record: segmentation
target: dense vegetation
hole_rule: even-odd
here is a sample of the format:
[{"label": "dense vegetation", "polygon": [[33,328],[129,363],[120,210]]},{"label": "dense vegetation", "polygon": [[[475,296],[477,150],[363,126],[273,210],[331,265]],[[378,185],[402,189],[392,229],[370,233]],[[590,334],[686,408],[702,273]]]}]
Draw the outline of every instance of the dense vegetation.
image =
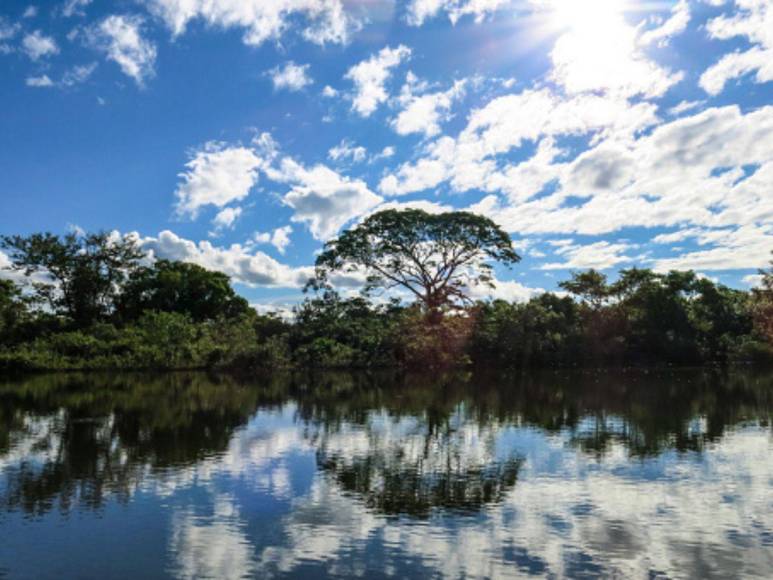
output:
[{"label": "dense vegetation", "polygon": [[[773,270],[763,273],[763,284],[751,293],[729,288],[690,272],[657,273],[642,269],[623,270],[614,282],[597,271],[577,272],[561,285],[562,293],[546,293],[525,303],[471,302],[463,292],[467,282],[489,283],[485,257],[514,263],[519,259],[495,226],[484,218],[428,221],[425,214],[399,215],[392,212],[376,221],[367,221],[328,245],[318,261],[314,292],[296,308],[292,320],[259,314],[234,292],[227,276],[187,263],[151,259],[138,249],[134,240],[103,233],[60,237],[49,234],[1,238],[16,272],[12,279],[0,280],[0,369],[172,368],[387,367],[439,367],[464,364],[514,369],[614,365],[735,363],[773,360]],[[365,269],[370,288],[391,286],[390,278],[424,285],[423,298],[412,303],[375,301],[369,293],[345,299],[327,285],[327,277],[336,270],[355,271],[357,265]],[[394,239],[382,227],[386,220],[403,220]],[[390,245],[375,251],[368,247],[386,239]],[[374,263],[383,272],[373,275]]]}]

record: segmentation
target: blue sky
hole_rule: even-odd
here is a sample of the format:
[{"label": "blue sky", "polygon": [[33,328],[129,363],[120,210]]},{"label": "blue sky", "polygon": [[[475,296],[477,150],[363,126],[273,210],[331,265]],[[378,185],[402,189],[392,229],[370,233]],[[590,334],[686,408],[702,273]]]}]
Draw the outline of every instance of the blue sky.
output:
[{"label": "blue sky", "polygon": [[514,270],[500,270],[496,296],[521,300],[542,289],[552,290],[572,270],[595,267],[611,274],[624,267],[689,268],[733,286],[748,287],[773,250],[773,6],[772,0],[593,1],[550,0],[81,0],[29,3],[3,0],[0,10],[0,233],[107,229],[133,235],[156,256],[194,261],[232,276],[240,292],[256,304],[285,305],[298,300],[316,250],[339,231],[383,207],[422,207],[429,210],[467,209],[489,215],[511,234],[525,259]]}]

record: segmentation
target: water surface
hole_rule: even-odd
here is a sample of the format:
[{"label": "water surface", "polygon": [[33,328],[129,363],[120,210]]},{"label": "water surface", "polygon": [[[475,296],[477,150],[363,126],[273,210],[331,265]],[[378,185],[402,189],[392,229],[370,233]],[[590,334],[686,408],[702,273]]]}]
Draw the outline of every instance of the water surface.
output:
[{"label": "water surface", "polygon": [[329,375],[239,379],[201,374],[147,375],[57,375],[0,381],[0,578],[314,578],[318,577],[577,578],[769,578],[773,567],[773,373],[682,371],[649,373],[569,373],[514,376],[397,377],[384,375]]}]

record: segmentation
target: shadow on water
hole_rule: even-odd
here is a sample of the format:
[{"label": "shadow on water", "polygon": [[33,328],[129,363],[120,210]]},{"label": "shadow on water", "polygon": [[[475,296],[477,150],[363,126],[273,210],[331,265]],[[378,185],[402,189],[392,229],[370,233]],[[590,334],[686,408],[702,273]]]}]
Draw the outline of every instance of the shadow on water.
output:
[{"label": "shadow on water", "polygon": [[[577,451],[602,460],[614,445],[622,445],[631,458],[653,457],[668,451],[700,453],[730,429],[749,423],[770,429],[773,406],[773,375],[763,373],[698,371],[569,373],[520,376],[482,375],[417,376],[327,374],[316,376],[284,375],[265,378],[239,378],[201,374],[133,375],[42,375],[0,383],[0,500],[3,510],[42,515],[51,510],[101,509],[108,497],[125,502],[145,479],[159,472],[184,468],[225,452],[233,436],[259,411],[295,406],[295,422],[316,450],[317,468],[348,494],[355,496],[377,513],[425,518],[438,509],[473,514],[487,504],[497,504],[516,484],[524,459],[517,452],[497,456],[490,441],[502,427],[531,427],[547,434],[565,434]],[[356,446],[340,436],[346,433],[357,435]]]}]

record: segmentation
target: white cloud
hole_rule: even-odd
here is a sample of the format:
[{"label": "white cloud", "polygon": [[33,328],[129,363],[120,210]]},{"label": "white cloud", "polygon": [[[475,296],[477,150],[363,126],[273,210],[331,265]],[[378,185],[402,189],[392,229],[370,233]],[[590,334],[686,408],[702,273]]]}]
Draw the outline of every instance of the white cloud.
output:
[{"label": "white cloud", "polygon": [[308,74],[309,65],[296,65],[293,61],[289,61],[283,67],[276,67],[269,72],[273,85],[275,90],[299,91],[313,83],[313,79]]},{"label": "white cloud", "polygon": [[241,207],[226,207],[217,213],[212,222],[216,229],[216,232],[225,229],[231,229],[242,214],[243,211]]},{"label": "white cloud", "polygon": [[345,12],[343,0],[149,0],[150,10],[163,19],[175,36],[183,34],[189,22],[200,18],[209,26],[223,29],[238,28],[245,30],[243,40],[245,44],[257,46],[269,40],[279,40],[283,33],[302,21],[301,32],[306,39],[317,44],[348,42],[350,30],[358,24]]},{"label": "white cloud", "polygon": [[368,117],[377,109],[379,105],[387,101],[389,96],[384,86],[391,75],[391,70],[397,66],[411,55],[411,50],[402,44],[395,48],[385,47],[377,54],[351,67],[344,77],[353,82],[355,89],[353,100],[352,109],[363,117]]},{"label": "white cloud", "polygon": [[539,295],[545,293],[545,289],[528,287],[516,281],[510,281],[494,280],[495,288],[480,285],[474,286],[468,289],[470,296],[473,300],[504,300],[510,302],[526,302]]},{"label": "white cloud", "polygon": [[60,84],[64,86],[73,86],[85,82],[93,74],[97,67],[97,62],[84,65],[76,65],[66,71],[63,76]]},{"label": "white cloud", "polygon": [[207,241],[195,242],[182,238],[168,230],[160,233],[157,238],[150,237],[140,238],[140,243],[145,250],[152,252],[152,257],[195,263],[210,270],[222,272],[228,275],[236,282],[250,286],[260,286],[298,288],[303,287],[313,273],[312,267],[293,268],[278,262],[262,252],[252,252],[237,243],[228,247],[217,247]]},{"label": "white cloud", "polygon": [[407,20],[410,25],[420,26],[427,20],[436,16],[441,12],[447,13],[449,19],[454,25],[461,18],[468,15],[472,16],[476,22],[481,23],[486,16],[499,10],[511,4],[513,0],[411,0],[407,10]]},{"label": "white cloud", "polygon": [[59,48],[54,38],[42,34],[38,29],[24,36],[22,43],[22,47],[24,51],[31,60],[36,61],[44,57],[59,53]]},{"label": "white cloud", "polygon": [[97,67],[97,63],[91,63],[86,65],[77,65],[72,67],[65,72],[60,81],[56,82],[51,79],[48,75],[44,74],[39,76],[26,78],[25,84],[30,87],[52,87],[56,86],[63,87],[71,87],[84,82],[93,74]]},{"label": "white cloud", "polygon": [[440,123],[448,118],[449,112],[455,100],[461,98],[464,94],[466,80],[457,81],[448,91],[423,94],[418,95],[414,93],[415,82],[410,82],[413,77],[409,74],[409,81],[403,88],[398,100],[402,109],[395,119],[391,123],[395,131],[402,136],[414,133],[421,133],[428,137],[434,136],[440,132]]},{"label": "white cloud", "polygon": [[649,98],[661,96],[684,76],[680,73],[672,73],[647,58],[637,47],[637,30],[627,24],[619,14],[609,14],[604,22],[585,26],[577,26],[558,39],[550,55],[553,63],[552,79],[573,94],[591,91],[604,91],[617,96],[627,98],[639,95]]},{"label": "white cloud", "polygon": [[350,161],[354,163],[358,163],[367,159],[367,149],[364,147],[355,145],[353,142],[347,139],[343,139],[339,144],[329,149],[328,156],[333,162],[344,161]]},{"label": "white cloud", "polygon": [[13,52],[14,48],[5,42],[15,37],[20,28],[19,24],[13,23],[13,24],[7,21],[4,16],[0,15],[0,54],[6,54]]},{"label": "white cloud", "polygon": [[668,113],[673,116],[678,116],[686,112],[692,111],[703,106],[705,103],[705,101],[688,101],[684,100],[679,103],[668,110]]},{"label": "white cloud", "polygon": [[635,259],[624,254],[635,247],[626,243],[612,243],[605,240],[587,245],[569,244],[559,246],[555,253],[565,258],[564,262],[545,263],[539,269],[545,270],[568,269],[587,269],[592,268],[600,270],[608,269],[623,263],[631,262]]},{"label": "white cloud", "polygon": [[85,15],[85,8],[91,4],[93,0],[66,0],[62,8],[62,15],[66,17],[81,16]]},{"label": "white cloud", "polygon": [[763,276],[760,274],[755,274],[753,275],[748,275],[742,278],[743,283],[752,288],[758,288],[762,286]]},{"label": "white cloud", "polygon": [[308,169],[289,158],[284,158],[279,169],[269,169],[269,178],[275,181],[292,184],[292,188],[283,198],[284,203],[295,211],[291,221],[306,223],[315,239],[327,240],[338,232],[340,228],[357,217],[362,215],[380,203],[382,198],[370,191],[363,181],[345,177],[323,165],[317,165]]},{"label": "white cloud", "polygon": [[[254,241],[246,245],[234,244],[227,247],[218,247],[207,241],[196,242],[182,238],[173,232],[165,230],[156,237],[140,237],[137,233],[132,234],[143,249],[149,252],[151,259],[167,259],[194,263],[213,271],[221,272],[231,277],[234,282],[251,287],[302,288],[314,274],[314,266],[291,267],[281,263],[264,253],[250,248]],[[341,274],[331,277],[331,283],[335,286],[343,289],[360,287],[365,281],[361,276],[350,274]]]},{"label": "white cloud", "polygon": [[29,19],[35,18],[38,14],[38,8],[33,5],[29,5],[24,11],[22,15],[22,18]]},{"label": "white cloud", "polygon": [[[471,112],[466,128],[456,138],[442,137],[425,146],[425,155],[415,162],[402,165],[395,172],[384,177],[379,186],[381,191],[388,195],[401,195],[437,186],[445,181],[450,181],[453,189],[460,192],[475,189],[496,191],[503,187],[518,188],[519,184],[507,179],[505,174],[498,170],[496,158],[529,142],[536,142],[544,137],[569,135],[612,134],[628,136],[656,123],[655,105],[647,103],[630,104],[621,99],[591,94],[585,94],[564,98],[547,89],[525,91],[496,98],[480,109]],[[546,182],[556,176],[545,175]]]},{"label": "white cloud", "polygon": [[640,44],[645,45],[656,44],[661,47],[667,45],[671,38],[684,32],[687,28],[691,19],[691,12],[688,0],[679,0],[672,8],[670,17],[663,22],[656,28],[647,30],[642,33],[639,39]]},{"label": "white cloud", "polygon": [[718,95],[729,81],[751,73],[756,72],[754,79],[757,83],[773,82],[773,4],[768,0],[735,0],[738,11],[731,16],[721,16],[711,20],[706,27],[711,38],[723,40],[739,37],[744,37],[754,45],[746,51],[737,51],[724,56],[700,77],[700,86],[711,95]]},{"label": "white cloud", "polygon": [[721,270],[754,269],[765,266],[773,250],[773,226],[770,222],[765,225],[746,225],[733,229],[694,231],[690,233],[698,239],[698,244],[714,246],[708,249],[687,252],[677,257],[659,259],[654,262],[655,270],[662,271],[674,269],[681,270]]},{"label": "white cloud", "polygon": [[293,231],[293,227],[288,225],[273,230],[273,232],[257,232],[253,237],[253,242],[261,244],[270,244],[276,248],[280,254],[284,254],[287,248],[291,243],[290,235]]},{"label": "white cloud", "polygon": [[54,86],[53,81],[46,75],[42,75],[35,77],[29,77],[25,80],[25,84],[30,87],[35,87],[39,88],[50,87]]},{"label": "white cloud", "polygon": [[323,88],[322,93],[321,93],[323,97],[330,98],[334,98],[338,96],[339,92],[334,88],[329,85],[327,85]]},{"label": "white cloud", "polygon": [[155,75],[156,46],[142,36],[143,18],[136,16],[130,16],[112,15],[107,17],[98,24],[89,29],[87,36],[89,42],[92,46],[105,53],[106,57],[118,64],[124,74],[132,78],[138,86],[142,87],[147,79]]},{"label": "white cloud", "polygon": [[221,143],[210,142],[196,152],[186,166],[187,170],[179,175],[182,180],[175,193],[178,200],[177,211],[180,215],[187,215],[195,219],[201,208],[210,205],[221,208],[233,202],[245,199],[260,178],[258,170],[264,162],[253,149],[238,146],[228,147]]}]

